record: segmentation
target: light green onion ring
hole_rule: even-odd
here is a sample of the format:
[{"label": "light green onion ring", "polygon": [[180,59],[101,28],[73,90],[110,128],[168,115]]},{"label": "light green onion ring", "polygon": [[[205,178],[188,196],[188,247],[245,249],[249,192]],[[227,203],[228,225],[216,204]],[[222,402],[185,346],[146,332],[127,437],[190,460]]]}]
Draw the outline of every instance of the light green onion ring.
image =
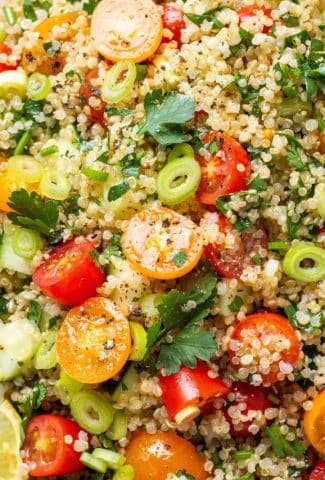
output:
[{"label": "light green onion ring", "polygon": [[120,61],[115,64],[106,74],[103,85],[102,90],[102,99],[107,103],[113,104],[118,103],[127,98],[131,92],[136,79],[137,74],[137,70],[135,64],[129,61]]},{"label": "light green onion ring", "polygon": [[99,473],[105,473],[107,469],[106,463],[104,461],[97,458],[91,454],[87,452],[83,452],[80,458],[80,461],[86,466],[92,470],[93,470]]},{"label": "light green onion ring", "polygon": [[25,228],[18,228],[13,232],[12,242],[12,246],[15,254],[22,258],[27,260],[31,260],[35,255],[43,246],[43,242],[38,232],[33,231]]},{"label": "light green onion ring", "polygon": [[147,340],[147,332],[141,324],[137,322],[130,321],[129,324],[132,339],[132,343],[133,343],[129,359],[133,361],[141,361],[144,357],[146,352]]},{"label": "light green onion ring", "polygon": [[42,194],[47,197],[56,200],[65,200],[69,195],[71,188],[71,184],[68,178],[59,171],[55,170],[50,170],[45,173],[42,178],[40,182],[40,189]]},{"label": "light green onion ring", "polygon": [[[303,244],[292,247],[286,254],[283,261],[283,270],[287,276],[296,280],[307,283],[321,281],[319,280],[325,279],[325,250],[310,244]],[[301,265],[303,261],[309,261],[313,262],[313,266],[309,266],[305,267]]]},{"label": "light green onion ring", "polygon": [[56,344],[57,332],[53,331],[49,331],[44,334],[39,347],[36,353],[34,360],[34,367],[38,370],[45,370],[50,369],[55,367],[57,363],[56,350]]},{"label": "light green onion ring", "polygon": [[125,464],[114,474],[113,479],[114,480],[133,480],[135,475],[134,469],[132,465],[126,464]]},{"label": "light green onion ring", "polygon": [[8,70],[0,73],[0,98],[7,98],[16,95],[22,98],[24,98],[26,94],[27,84],[27,75],[23,71],[19,70]]},{"label": "light green onion ring", "polygon": [[28,155],[15,155],[10,157],[8,161],[8,174],[15,179],[29,184],[32,183],[36,183],[40,181],[44,172],[42,164],[33,157]]},{"label": "light green onion ring", "polygon": [[201,177],[201,170],[199,164],[194,158],[188,157],[181,157],[181,158],[174,160],[166,165],[159,173],[157,179],[157,191],[159,200],[166,205],[175,205],[185,200],[193,195],[196,191],[199,185]]},{"label": "light green onion ring", "polygon": [[194,158],[194,151],[191,145],[187,143],[180,143],[182,144],[175,145],[169,154],[167,160],[169,162],[173,161],[179,158],[185,157],[189,157]]},{"label": "light green onion ring", "polygon": [[108,430],[112,423],[115,411],[108,401],[98,393],[90,390],[82,390],[73,396],[71,403],[71,411],[74,418],[81,427],[90,433],[95,434],[100,434]]},{"label": "light green onion ring", "polygon": [[122,455],[115,451],[102,448],[95,448],[92,454],[94,457],[99,459],[105,462],[107,468],[111,469],[112,470],[117,470],[122,467],[122,466],[125,462],[126,458]]},{"label": "light green onion ring", "polygon": [[84,385],[71,377],[63,371],[61,370],[59,379],[55,382],[54,389],[55,393],[60,400],[63,405],[69,405],[71,402],[73,396],[77,393],[83,389]]},{"label": "light green onion ring", "polygon": [[51,89],[51,83],[48,77],[40,73],[34,73],[28,78],[27,85],[27,96],[31,99],[35,101],[39,101],[45,99],[49,93]]},{"label": "light green onion ring", "polygon": [[113,422],[108,433],[109,438],[113,440],[118,441],[127,436],[128,418],[123,411],[119,410],[115,413]]}]

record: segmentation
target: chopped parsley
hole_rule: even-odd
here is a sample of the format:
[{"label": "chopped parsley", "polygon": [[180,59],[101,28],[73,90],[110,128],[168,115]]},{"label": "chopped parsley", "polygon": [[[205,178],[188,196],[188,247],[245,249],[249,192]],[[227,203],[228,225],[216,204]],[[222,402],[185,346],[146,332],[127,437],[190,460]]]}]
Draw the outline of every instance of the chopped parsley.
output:
[{"label": "chopped parsley", "polygon": [[32,20],[33,22],[37,20],[37,16],[35,10],[35,8],[37,8],[48,11],[51,6],[50,2],[46,0],[42,2],[38,0],[24,0],[23,3],[23,11],[25,18]]},{"label": "chopped parsley", "polygon": [[235,312],[234,313],[239,311],[242,305],[244,305],[244,303],[241,297],[239,296],[235,296],[232,301],[229,305],[228,307],[231,312]]},{"label": "chopped parsley", "polygon": [[188,256],[185,252],[181,251],[180,251],[176,253],[173,258],[173,261],[176,266],[177,267],[181,267],[186,261],[188,257]]},{"label": "chopped parsley", "polygon": [[176,473],[176,477],[180,478],[182,480],[196,480],[194,476],[186,472],[186,470],[178,470]]},{"label": "chopped parsley", "polygon": [[296,305],[291,302],[284,310],[289,320],[293,327],[297,329],[311,334],[323,329],[322,328],[325,326],[325,320],[323,312],[321,311],[316,314],[314,314],[309,310],[302,312],[309,317],[309,321],[307,324],[303,324],[298,321],[297,316],[298,309]]},{"label": "chopped parsley", "polygon": [[8,300],[7,300],[0,294],[0,316],[2,315],[6,315],[8,312]]},{"label": "chopped parsley", "polygon": [[109,242],[108,246],[104,249],[103,253],[104,259],[109,260],[112,255],[118,257],[123,258],[124,256],[121,247],[121,236],[120,234],[114,233],[109,241]]},{"label": "chopped parsley", "polygon": [[16,403],[16,407],[22,417],[22,427],[25,428],[34,411],[35,411],[40,407],[41,403],[47,395],[47,388],[42,384],[38,382],[34,381],[31,392],[27,398],[23,403]]},{"label": "chopped parsley", "polygon": [[106,110],[106,113],[109,115],[118,115],[124,117],[129,115],[134,111],[129,109],[123,108],[111,107]]},{"label": "chopped parsley", "polygon": [[193,23],[198,26],[200,26],[205,22],[213,23],[212,24],[212,28],[213,30],[220,29],[224,27],[224,25],[221,21],[216,18],[215,13],[216,13],[218,9],[212,9],[207,11],[200,15],[191,13],[186,13],[186,17]]},{"label": "chopped parsley", "polygon": [[253,189],[257,191],[257,192],[261,192],[266,191],[268,186],[265,180],[261,179],[260,175],[257,175],[248,185],[248,189]]},{"label": "chopped parsley", "polygon": [[37,301],[33,300],[29,301],[29,305],[27,313],[27,319],[34,322],[39,328],[42,318],[43,313],[42,310],[41,306]]}]

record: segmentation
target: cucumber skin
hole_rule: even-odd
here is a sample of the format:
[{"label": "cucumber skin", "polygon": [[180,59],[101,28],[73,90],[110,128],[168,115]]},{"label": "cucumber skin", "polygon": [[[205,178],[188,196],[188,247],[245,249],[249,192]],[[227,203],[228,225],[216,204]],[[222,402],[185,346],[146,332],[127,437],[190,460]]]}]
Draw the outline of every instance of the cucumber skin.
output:
[{"label": "cucumber skin", "polygon": [[8,233],[4,233],[2,239],[2,243],[0,247],[0,269],[3,268],[9,270],[13,270],[19,273],[27,275],[31,275],[32,271],[31,262],[29,262],[25,259],[19,256],[14,252],[12,243],[13,239],[13,235],[9,235]]}]

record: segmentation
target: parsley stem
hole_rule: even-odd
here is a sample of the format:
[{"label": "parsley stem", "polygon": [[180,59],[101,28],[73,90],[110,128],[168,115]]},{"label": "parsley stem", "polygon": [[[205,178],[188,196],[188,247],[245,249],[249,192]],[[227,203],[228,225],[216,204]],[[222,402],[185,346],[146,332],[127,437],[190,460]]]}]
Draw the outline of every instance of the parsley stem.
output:
[{"label": "parsley stem", "polygon": [[52,145],[47,147],[46,147],[41,150],[40,153],[41,156],[44,157],[51,155],[58,152],[59,150],[57,146],[56,145]]},{"label": "parsley stem", "polygon": [[12,26],[16,24],[17,20],[17,16],[16,13],[12,7],[3,7],[3,12],[8,24]]},{"label": "parsley stem", "polygon": [[235,455],[234,454],[236,460],[245,460],[251,457],[251,456],[253,452],[249,450],[243,450],[236,452]]},{"label": "parsley stem", "polygon": [[30,134],[29,132],[25,132],[20,138],[14,150],[14,155],[18,155],[22,154],[25,148],[28,143],[30,138]]}]

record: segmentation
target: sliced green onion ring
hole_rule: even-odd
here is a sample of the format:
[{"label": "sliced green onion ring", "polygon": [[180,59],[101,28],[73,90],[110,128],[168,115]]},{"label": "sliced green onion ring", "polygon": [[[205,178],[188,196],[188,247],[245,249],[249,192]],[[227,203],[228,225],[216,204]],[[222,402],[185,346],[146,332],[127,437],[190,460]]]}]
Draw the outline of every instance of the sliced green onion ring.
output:
[{"label": "sliced green onion ring", "polygon": [[56,344],[57,332],[53,331],[49,331],[44,334],[39,347],[36,353],[34,360],[34,367],[38,370],[45,370],[50,369],[55,367],[57,363],[56,350]]},{"label": "sliced green onion ring", "polygon": [[83,389],[84,386],[85,385],[72,378],[63,371],[61,370],[59,379],[56,382],[54,388],[55,393],[60,400],[63,405],[69,405],[71,402],[73,396],[77,393]]},{"label": "sliced green onion ring", "polygon": [[28,78],[27,85],[27,96],[31,99],[35,101],[39,101],[45,99],[49,93],[51,89],[51,83],[48,77],[40,73],[34,73]]},{"label": "sliced green onion ring", "polygon": [[[307,283],[321,281],[319,280],[325,279],[325,250],[310,244],[303,244],[291,247],[286,254],[283,261],[283,270],[287,276],[296,280]],[[311,263],[314,265],[305,267],[301,263],[305,261]]]},{"label": "sliced green onion ring", "polygon": [[143,359],[146,352],[147,340],[147,333],[143,326],[139,323],[130,321],[129,324],[133,344],[129,359],[133,361],[140,361]]},{"label": "sliced green onion ring", "polygon": [[44,173],[43,165],[33,157],[28,155],[15,155],[10,157],[8,161],[8,172],[10,176],[19,181],[22,181],[28,184],[32,183],[36,183],[40,181]]},{"label": "sliced green onion ring", "polygon": [[133,466],[128,464],[124,464],[115,474],[114,473],[113,480],[133,480],[135,475]]},{"label": "sliced green onion ring", "polygon": [[169,154],[167,160],[169,162],[173,161],[179,158],[185,157],[189,157],[194,158],[194,151],[191,145],[187,143],[180,143],[182,144],[175,145]]},{"label": "sliced green onion ring", "polygon": [[84,164],[81,167],[81,172],[91,180],[99,182],[105,182],[108,178],[108,173],[90,168],[90,167]]},{"label": "sliced green onion ring", "polygon": [[115,413],[113,422],[108,433],[109,438],[113,440],[118,441],[127,436],[128,418],[123,411],[119,410]]},{"label": "sliced green onion ring", "polygon": [[90,433],[95,434],[100,434],[108,430],[112,423],[115,411],[108,401],[98,393],[90,390],[82,390],[74,395],[71,402],[71,411],[74,418],[80,426]]},{"label": "sliced green onion ring", "polygon": [[174,205],[180,203],[193,195],[196,191],[199,185],[201,177],[201,170],[199,164],[194,158],[188,157],[181,157],[181,158],[174,160],[166,165],[164,167],[159,173],[157,179],[157,191],[159,200],[166,205]]},{"label": "sliced green onion ring", "polygon": [[91,454],[87,452],[83,452],[80,458],[80,461],[87,467],[99,473],[105,473],[107,469],[106,463],[103,461],[95,457]]},{"label": "sliced green onion ring", "polygon": [[42,194],[47,197],[56,200],[65,200],[69,195],[71,188],[71,184],[69,180],[66,176],[62,175],[62,173],[56,170],[52,170],[45,173],[42,178],[40,182],[40,189]]},{"label": "sliced green onion ring", "polygon": [[111,469],[112,470],[117,470],[122,467],[126,460],[126,458],[122,455],[115,451],[102,448],[95,448],[92,454],[94,457],[99,459],[105,462],[107,468]]},{"label": "sliced green onion ring", "polygon": [[107,72],[105,77],[104,82],[102,89],[102,99],[107,103],[113,104],[118,103],[127,98],[131,92],[136,79],[137,74],[137,70],[135,64],[129,61],[119,61]]},{"label": "sliced green onion ring", "polygon": [[26,228],[17,228],[14,233],[12,239],[12,246],[15,254],[27,260],[30,260],[34,257],[38,250],[42,248],[43,244],[42,240],[38,232],[33,231]]},{"label": "sliced green onion ring", "polygon": [[0,98],[4,98],[7,99],[8,97],[16,95],[22,98],[26,97],[27,81],[27,76],[23,71],[19,70],[8,70],[0,73]]}]

